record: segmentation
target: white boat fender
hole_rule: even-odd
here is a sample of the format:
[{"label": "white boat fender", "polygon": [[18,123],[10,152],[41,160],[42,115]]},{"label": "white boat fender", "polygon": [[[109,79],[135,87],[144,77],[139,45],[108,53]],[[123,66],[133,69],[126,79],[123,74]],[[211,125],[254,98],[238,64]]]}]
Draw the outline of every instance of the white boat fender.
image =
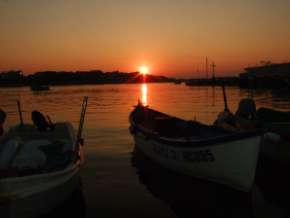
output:
[{"label": "white boat fender", "polygon": [[269,141],[273,143],[278,143],[282,140],[281,139],[280,135],[277,134],[272,132],[268,132],[264,134],[263,139],[267,141]]},{"label": "white boat fender", "polygon": [[1,152],[0,153],[0,169],[6,169],[10,167],[9,165],[12,160],[12,159],[15,155],[17,150],[20,143],[16,139],[12,139],[8,141],[4,144],[0,146],[3,147]]}]

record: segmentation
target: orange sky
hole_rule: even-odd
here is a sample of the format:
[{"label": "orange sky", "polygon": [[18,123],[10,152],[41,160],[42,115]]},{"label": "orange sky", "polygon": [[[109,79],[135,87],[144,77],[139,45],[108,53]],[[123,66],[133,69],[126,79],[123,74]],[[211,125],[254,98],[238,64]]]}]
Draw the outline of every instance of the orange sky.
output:
[{"label": "orange sky", "polygon": [[216,63],[218,75],[234,75],[241,72],[245,66],[258,64],[261,60],[270,60],[274,62],[290,61],[290,1],[282,0],[121,0],[13,0],[0,0],[0,70],[15,69],[21,69],[26,73],[44,70],[83,70],[100,69],[106,71],[118,70],[123,71],[136,71],[140,65],[149,65],[152,73],[179,77],[204,76],[205,56]]}]

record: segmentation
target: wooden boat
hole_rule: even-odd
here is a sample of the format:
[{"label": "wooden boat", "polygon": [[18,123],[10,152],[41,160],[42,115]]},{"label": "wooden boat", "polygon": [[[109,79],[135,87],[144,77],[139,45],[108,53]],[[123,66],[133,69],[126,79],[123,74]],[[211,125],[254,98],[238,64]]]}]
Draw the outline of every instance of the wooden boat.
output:
[{"label": "wooden boat", "polygon": [[290,111],[280,111],[267,108],[259,108],[257,112],[257,118],[259,123],[264,127],[269,129],[270,130],[282,135],[284,137],[289,139],[290,141]]},{"label": "wooden boat", "polygon": [[76,134],[72,125],[68,122],[60,123],[55,123],[53,131],[41,131],[31,124],[21,124],[11,128],[4,136],[1,141],[0,160],[0,212],[6,217],[11,218],[18,217],[29,218],[38,217],[46,214],[61,205],[73,192],[79,186],[80,178],[80,169],[82,161],[82,141],[80,137],[84,116],[84,105],[78,134]]},{"label": "wooden boat", "polygon": [[260,135],[257,131],[245,132],[231,132],[214,126],[210,126],[194,121],[186,121],[157,111],[144,106],[139,103],[130,114],[130,130],[134,138],[136,146],[147,156],[156,162],[169,169],[180,173],[206,180],[226,185],[235,189],[246,192],[250,191],[253,185],[254,181],[260,146]]}]

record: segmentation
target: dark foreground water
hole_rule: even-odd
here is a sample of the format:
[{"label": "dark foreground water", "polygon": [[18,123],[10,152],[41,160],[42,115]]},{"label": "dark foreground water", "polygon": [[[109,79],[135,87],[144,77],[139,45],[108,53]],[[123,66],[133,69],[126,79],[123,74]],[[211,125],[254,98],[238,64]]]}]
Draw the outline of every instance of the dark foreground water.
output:
[{"label": "dark foreground water", "polygon": [[[89,96],[89,102],[84,132],[85,144],[85,164],[82,170],[82,185],[60,209],[51,213],[48,217],[62,216],[75,217],[173,217],[252,217],[253,213],[257,217],[290,217],[288,211],[288,200],[283,197],[282,201],[265,198],[265,194],[257,187],[254,193],[246,194],[240,193],[218,186],[178,175],[173,174],[159,167],[152,163],[136,150],[128,130],[128,115],[139,99],[155,109],[186,119],[195,119],[209,124],[213,122],[219,112],[223,110],[223,101],[221,87],[188,87],[183,85],[167,84],[125,85],[110,85],[51,87],[51,91],[37,92],[32,92],[27,88],[0,88],[0,107],[8,113],[6,128],[18,122],[16,100],[21,100],[26,122],[30,122],[30,112],[36,109],[49,115],[53,121],[71,121],[77,128],[82,97]],[[258,107],[263,106],[284,110],[290,110],[290,98],[282,93],[264,90],[251,92],[232,87],[227,89],[230,110],[235,111],[241,98],[250,96],[254,98]]]}]

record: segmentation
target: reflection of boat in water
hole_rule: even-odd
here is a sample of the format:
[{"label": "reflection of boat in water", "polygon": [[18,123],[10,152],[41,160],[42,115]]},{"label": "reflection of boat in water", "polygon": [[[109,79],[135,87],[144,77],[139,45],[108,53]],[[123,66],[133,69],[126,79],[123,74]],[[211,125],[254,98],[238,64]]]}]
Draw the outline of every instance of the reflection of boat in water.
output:
[{"label": "reflection of boat in water", "polygon": [[31,84],[30,87],[31,90],[34,91],[46,91],[50,90],[50,87],[48,85],[36,84]]},{"label": "reflection of boat in water", "polygon": [[82,160],[82,147],[81,132],[83,124],[86,107],[87,97],[84,101],[78,134],[76,135],[73,127],[69,122],[61,123],[55,123],[53,129],[49,130],[45,130],[34,121],[35,125],[29,124],[21,124],[11,128],[1,139],[0,166],[0,172],[1,176],[0,183],[0,204],[6,208],[7,217],[37,217],[45,214],[56,208],[64,202],[73,192],[79,184],[79,177]]},{"label": "reflection of boat in water", "polygon": [[254,181],[260,145],[260,135],[255,131],[231,132],[215,126],[208,126],[195,121],[186,121],[154,110],[139,104],[138,104],[130,115],[131,131],[134,137],[136,146],[154,161],[167,168],[174,171],[195,177],[226,185],[242,191],[250,191],[253,185]]},{"label": "reflection of boat in water", "polygon": [[70,196],[58,207],[41,218],[61,217],[80,218],[85,218],[86,216],[86,207],[85,196],[84,198],[81,182],[81,178],[79,178],[80,180],[79,184],[80,183]]},{"label": "reflection of boat in water", "polygon": [[132,164],[136,169],[140,182],[145,185],[148,190],[157,198],[168,204],[178,217],[186,218],[193,217],[221,217],[225,218],[242,217],[252,217],[251,194],[242,192],[213,183],[176,173],[173,172],[163,167],[150,159],[135,145],[132,157]]},{"label": "reflection of boat in water", "polygon": [[[47,213],[43,213],[43,215],[37,217],[42,218],[61,217],[81,218],[85,218],[86,216],[85,217],[86,212],[85,211],[86,207],[82,189],[81,184],[81,177],[75,179],[78,180],[74,190],[72,190],[72,191],[63,202],[59,203],[59,205],[52,210]],[[0,202],[0,209],[1,217],[5,218],[18,217],[28,217],[28,214],[19,214],[17,217],[17,214],[11,214],[10,209],[11,211],[10,205],[6,203],[7,204],[1,204]],[[33,207],[38,208],[37,204],[47,204],[50,202],[45,199],[41,200],[43,201],[35,202],[35,205],[26,205],[24,202],[23,208],[25,206],[29,206],[30,210],[32,210],[35,208]],[[54,200],[58,202],[57,195],[53,196],[55,197],[51,196]],[[37,216],[30,216],[32,215],[30,212],[29,217],[35,217]],[[27,210],[28,213],[28,207],[26,210]]]},{"label": "reflection of boat in water", "polygon": [[[178,217],[185,218],[199,217],[224,218],[245,218],[249,217],[258,218],[281,218],[289,217],[290,212],[289,207],[289,192],[290,194],[289,180],[285,181],[280,181],[279,179],[263,176],[258,187],[254,186],[251,192],[242,192],[213,183],[176,173],[163,167],[150,159],[135,145],[132,155],[132,166],[136,168],[136,172],[139,178],[140,183],[144,185],[151,192],[153,196],[163,201],[170,206],[172,210],[176,213]],[[259,164],[258,174],[267,174],[268,169],[275,170],[276,174],[280,174],[274,166],[264,165],[262,173],[260,170],[261,164]],[[289,189],[284,189],[280,187],[276,187],[279,183],[285,185]],[[290,180],[290,173],[288,177]],[[272,190],[267,190],[269,188]]]}]

